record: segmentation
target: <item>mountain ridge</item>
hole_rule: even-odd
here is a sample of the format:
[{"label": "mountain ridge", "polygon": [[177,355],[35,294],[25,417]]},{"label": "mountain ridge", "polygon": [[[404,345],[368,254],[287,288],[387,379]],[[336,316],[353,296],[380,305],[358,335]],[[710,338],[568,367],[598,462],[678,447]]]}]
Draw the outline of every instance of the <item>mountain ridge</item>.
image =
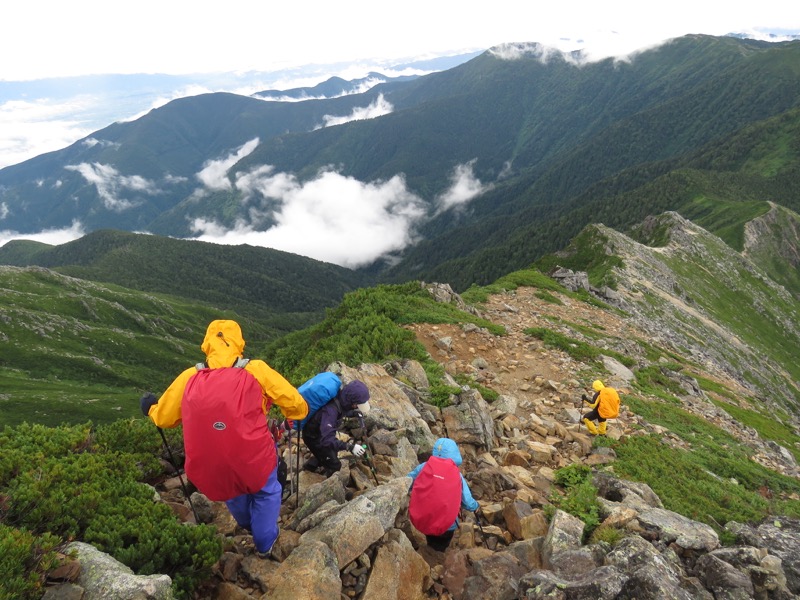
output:
[{"label": "mountain ridge", "polygon": [[[76,202],[89,230],[103,224],[173,235],[192,236],[191,219],[203,217],[228,227],[259,214],[259,227],[269,227],[281,198],[247,198],[236,186],[236,173],[254,173],[265,165],[305,182],[333,164],[338,174],[366,183],[387,180],[401,173],[407,190],[419,197],[428,215],[416,224],[415,234],[422,242],[386,264],[373,264],[371,272],[385,271],[387,280],[442,274],[441,264],[457,255],[461,262],[449,271],[485,284],[503,273],[495,267],[486,276],[481,253],[499,242],[497,230],[527,235],[521,228],[537,219],[549,223],[568,218],[579,227],[589,222],[582,211],[591,199],[612,195],[616,184],[634,168],[643,182],[669,172],[672,161],[761,120],[777,116],[797,105],[800,78],[795,69],[798,42],[768,43],[696,35],[678,39],[655,50],[639,53],[627,63],[610,60],[576,67],[567,55],[544,55],[540,45],[526,59],[501,60],[500,46],[452,69],[407,81],[381,84],[362,94],[329,100],[298,103],[263,103],[251,98],[211,95],[172,102],[135,122],[115,125],[57,154],[0,170],[0,200],[6,208],[6,224],[22,229],[24,205],[41,225],[72,224]],[[436,199],[452,182],[453,169],[466,165],[486,188],[481,195],[455,210],[437,212]],[[381,117],[310,131],[326,114],[342,116],[381,97],[394,106],[393,111]],[[220,187],[195,196],[204,187],[197,175],[205,161],[221,161],[232,160]],[[563,240],[541,240],[513,251],[513,268],[563,246]],[[470,227],[478,233],[449,255],[446,249],[449,238]],[[88,178],[113,175],[116,187],[100,188]],[[257,138],[258,146],[246,155],[236,155]],[[53,192],[64,198],[53,207]],[[34,210],[45,201],[50,210]],[[54,192],[56,172],[61,191]],[[66,159],[71,168],[58,172]]]}]

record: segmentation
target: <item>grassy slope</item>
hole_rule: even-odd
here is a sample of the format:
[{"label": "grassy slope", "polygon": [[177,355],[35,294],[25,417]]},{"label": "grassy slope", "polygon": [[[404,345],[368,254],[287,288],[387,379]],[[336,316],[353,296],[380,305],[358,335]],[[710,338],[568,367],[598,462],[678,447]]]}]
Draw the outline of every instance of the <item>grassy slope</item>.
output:
[{"label": "grassy slope", "polygon": [[83,281],[38,268],[0,267],[0,317],[3,323],[0,348],[0,425],[18,424],[24,421],[54,425],[64,422],[109,422],[139,414],[138,399],[143,391],[161,392],[179,372],[204,358],[199,348],[208,321],[220,317],[237,318],[234,312],[225,313],[165,295],[141,293],[116,286]]}]

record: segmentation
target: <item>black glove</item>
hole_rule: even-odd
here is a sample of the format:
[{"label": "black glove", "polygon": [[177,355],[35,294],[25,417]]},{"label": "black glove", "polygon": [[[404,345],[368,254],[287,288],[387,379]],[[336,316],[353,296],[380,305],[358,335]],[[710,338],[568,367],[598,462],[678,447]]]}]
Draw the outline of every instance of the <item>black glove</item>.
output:
[{"label": "black glove", "polygon": [[140,402],[140,406],[142,411],[145,416],[149,416],[148,415],[150,408],[158,402],[157,398],[155,397],[153,393],[149,392],[141,396]]},{"label": "black glove", "polygon": [[581,397],[584,402],[589,402],[589,400],[586,394],[584,392]]}]

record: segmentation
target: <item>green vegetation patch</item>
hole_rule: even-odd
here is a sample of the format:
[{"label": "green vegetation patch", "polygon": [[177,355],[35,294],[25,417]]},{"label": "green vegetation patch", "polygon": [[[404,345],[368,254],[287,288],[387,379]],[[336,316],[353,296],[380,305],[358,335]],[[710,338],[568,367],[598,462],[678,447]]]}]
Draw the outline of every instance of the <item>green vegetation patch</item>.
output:
[{"label": "green vegetation patch", "polygon": [[[503,293],[507,291],[512,291],[520,287],[526,287],[537,288],[543,295],[545,290],[552,292],[569,293],[566,289],[554,280],[536,269],[523,269],[504,275],[491,284],[483,286],[472,285],[460,295],[464,301],[471,304],[480,304],[485,303],[490,295]],[[552,302],[561,303],[553,294],[547,294],[545,298]]]},{"label": "green vegetation patch", "polygon": [[595,226],[590,225],[581,231],[572,241],[566,250],[555,255],[544,256],[535,263],[535,267],[545,273],[551,272],[558,266],[576,271],[585,271],[591,284],[599,288],[606,286],[615,290],[617,283],[613,273],[613,268],[622,268],[624,264],[621,258],[615,255],[609,255],[606,249],[608,238]]},{"label": "green vegetation patch", "polygon": [[774,441],[784,447],[793,454],[796,460],[800,463],[800,438],[793,429],[784,423],[788,420],[788,416],[777,411],[773,411],[769,414],[747,409],[728,402],[716,400],[712,398],[712,402],[744,425],[755,429],[763,439]]},{"label": "green vegetation patch", "polygon": [[502,327],[458,309],[454,305],[436,302],[416,281],[399,285],[385,285],[357,290],[346,295],[338,307],[329,311],[322,322],[310,328],[290,334],[268,346],[265,351],[271,365],[297,386],[332,363],[338,361],[351,365],[366,363],[381,363],[388,360],[413,359],[423,364],[433,385],[438,379],[431,379],[434,363],[423,346],[415,338],[414,333],[401,326],[414,323],[473,323],[498,335],[506,333]]},{"label": "green vegetation patch", "polygon": [[150,421],[142,418],[94,428],[90,423],[54,428],[25,424],[15,428],[7,427],[0,434],[0,493],[4,530],[0,531],[0,545],[11,546],[8,556],[15,556],[10,566],[6,564],[6,551],[0,561],[3,571],[9,571],[16,590],[22,585],[13,569],[24,567],[37,552],[34,547],[52,548],[56,543],[73,539],[82,540],[109,554],[141,575],[161,573],[171,576],[176,598],[190,598],[197,585],[211,576],[211,568],[222,555],[222,543],[213,527],[205,525],[187,527],[180,523],[168,505],[153,502],[153,489],[143,482],[161,471],[154,449],[160,444],[157,431]]},{"label": "green vegetation patch", "polygon": [[742,522],[757,522],[771,515],[800,516],[800,501],[786,499],[788,495],[800,493],[800,482],[769,470],[751,460],[752,451],[721,429],[673,404],[655,401],[646,401],[629,394],[625,400],[630,408],[649,422],[666,427],[691,446],[691,451],[673,448],[663,442],[659,436],[633,436],[613,446],[618,458],[613,468],[619,476],[647,483],[659,496],[667,509],[708,524],[720,531],[720,526],[731,520]]},{"label": "green vegetation patch", "polygon": [[596,362],[601,355],[611,356],[626,366],[630,367],[635,365],[636,361],[628,356],[609,349],[601,349],[590,344],[565,335],[547,328],[539,327],[525,328],[524,333],[543,341],[547,346],[561,350],[570,355],[573,359],[584,362]]},{"label": "green vegetation patch", "polygon": [[740,252],[744,249],[744,227],[746,223],[765,214],[769,209],[769,204],[762,201],[734,201],[703,195],[694,198],[680,209],[682,216],[694,222],[708,231],[716,235],[732,248]]},{"label": "green vegetation patch", "polygon": [[582,520],[585,524],[584,533],[584,540],[590,539],[593,533],[600,523],[599,508],[597,501],[598,490],[592,483],[592,470],[585,465],[573,464],[556,471],[554,482],[563,489],[563,493],[556,490],[551,494],[550,499],[551,504],[545,506],[545,513],[551,518],[555,508],[560,509]]}]

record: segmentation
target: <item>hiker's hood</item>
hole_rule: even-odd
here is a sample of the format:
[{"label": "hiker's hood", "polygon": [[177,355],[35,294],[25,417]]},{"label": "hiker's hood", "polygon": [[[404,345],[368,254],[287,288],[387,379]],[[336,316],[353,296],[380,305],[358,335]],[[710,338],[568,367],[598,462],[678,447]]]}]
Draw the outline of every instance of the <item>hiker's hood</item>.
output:
[{"label": "hiker's hood", "polygon": [[462,458],[456,442],[448,438],[438,438],[434,444],[432,454],[434,456],[442,458],[450,458],[458,466],[460,466],[462,462]]},{"label": "hiker's hood", "polygon": [[358,380],[354,380],[341,388],[338,395],[346,411],[352,408],[359,410],[365,416],[370,410],[369,398],[370,400],[370,394],[368,388],[364,383]]},{"label": "hiker's hood", "polygon": [[243,356],[245,344],[239,324],[231,320],[215,320],[210,323],[201,347],[207,358],[206,363],[212,368],[232,366],[236,359]]},{"label": "hiker's hood", "polygon": [[592,385],[593,389],[597,392],[601,391],[605,387],[601,380],[595,380]]}]

